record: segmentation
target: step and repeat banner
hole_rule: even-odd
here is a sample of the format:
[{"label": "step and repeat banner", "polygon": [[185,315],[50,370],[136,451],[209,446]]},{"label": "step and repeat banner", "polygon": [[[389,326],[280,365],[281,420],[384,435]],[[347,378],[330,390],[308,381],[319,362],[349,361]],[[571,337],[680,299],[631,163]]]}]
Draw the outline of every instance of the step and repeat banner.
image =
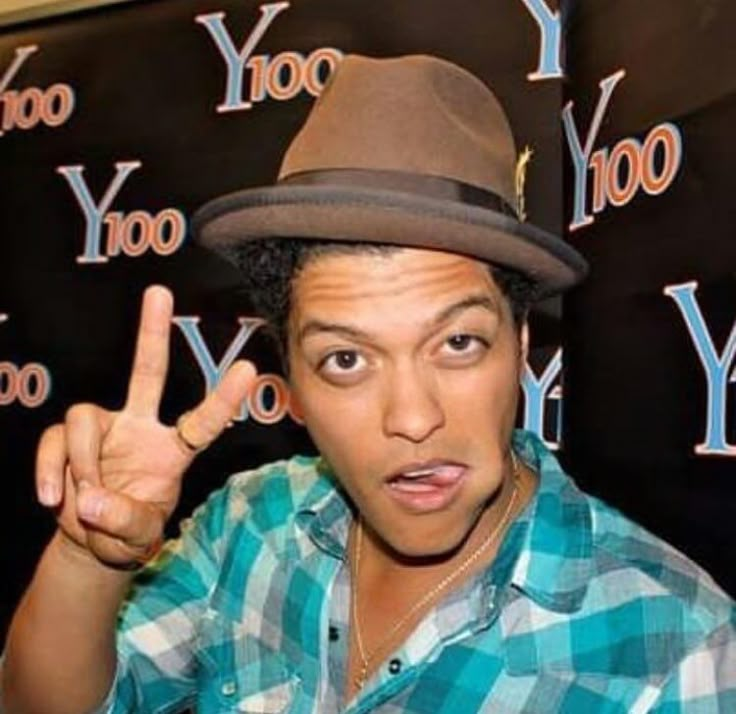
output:
[{"label": "step and repeat banner", "polygon": [[292,407],[275,351],[242,293],[233,267],[191,243],[187,217],[206,200],[223,193],[273,181],[283,152],[344,53],[383,56],[428,52],[455,61],[484,79],[498,94],[510,117],[519,148],[533,151],[525,185],[528,220],[564,235],[592,263],[590,280],[565,298],[562,322],[559,302],[546,302],[532,315],[533,347],[524,381],[519,424],[539,433],[585,489],[603,497],[695,558],[729,591],[736,594],[732,519],[736,506],[736,213],[731,172],[736,156],[731,134],[736,123],[736,45],[731,41],[736,7],[717,0],[650,0],[645,17],[635,0],[568,2],[561,9],[551,0],[440,1],[347,3],[331,0],[260,2],[249,0],[161,0],[139,2],[12,27],[0,32],[0,231],[4,277],[0,284],[0,539],[0,637],[53,527],[53,517],[36,504],[32,466],[38,436],[76,401],[92,401],[114,409],[124,400],[142,289],[153,282],[169,285],[176,297],[171,367],[161,416],[170,422],[200,400],[238,356],[254,360],[260,375],[236,422],[191,468],[173,526],[232,472],[313,448]]},{"label": "step and repeat banner", "polygon": [[686,552],[708,569],[725,588],[736,595],[736,528],[736,214],[733,171],[736,160],[733,132],[736,125],[736,4],[714,0],[650,0],[645,5],[635,0],[586,0],[571,4],[563,25],[568,51],[561,120],[565,139],[565,223],[568,240],[590,260],[592,278],[565,301],[565,397],[564,450],[572,470],[587,489],[602,496]]},{"label": "step and repeat banner", "polygon": [[[176,517],[185,515],[232,472],[313,448],[293,411],[274,348],[238,287],[234,268],[191,242],[187,217],[206,200],[229,191],[272,182],[284,150],[343,54],[355,52],[382,57],[425,52],[452,60],[477,74],[494,89],[508,112],[520,151],[527,146],[534,153],[525,178],[528,219],[558,234],[564,226],[562,181],[564,142],[560,113],[564,54],[559,11],[550,0],[441,1],[348,3],[337,0],[297,0],[261,3],[250,0],[149,0],[7,28],[0,33],[0,227],[3,279],[0,283],[0,528],[0,638],[53,526],[53,517],[36,504],[33,482],[35,445],[43,429],[62,418],[68,406],[81,400],[119,407],[125,395],[142,289],[153,282],[169,285],[176,298],[171,367],[161,415],[170,422],[200,400],[238,356],[254,360],[260,375],[234,426],[193,464]],[[563,432],[559,303],[547,303],[534,315],[535,345],[525,379],[521,423],[540,432],[557,449]]]}]

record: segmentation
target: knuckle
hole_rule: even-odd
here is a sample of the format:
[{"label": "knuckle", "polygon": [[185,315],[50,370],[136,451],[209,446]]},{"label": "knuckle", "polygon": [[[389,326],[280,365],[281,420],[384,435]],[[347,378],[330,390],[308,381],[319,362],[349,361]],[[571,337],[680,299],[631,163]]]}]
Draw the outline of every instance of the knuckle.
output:
[{"label": "knuckle", "polygon": [[146,504],[135,501],[127,497],[114,498],[115,502],[110,514],[110,531],[116,533],[120,538],[129,543],[136,543],[142,541],[148,543],[151,538],[151,533],[157,528],[157,524],[151,522]]},{"label": "knuckle", "polygon": [[210,414],[212,422],[225,422],[230,418],[234,408],[230,401],[223,394],[218,391],[214,391],[210,396],[211,400],[210,405]]},{"label": "knuckle", "polygon": [[117,533],[123,534],[127,534],[134,522],[134,513],[130,503],[122,499],[111,499],[109,503],[108,518],[109,525],[111,530]]},{"label": "knuckle", "polygon": [[184,426],[188,435],[191,439],[193,443],[199,444],[200,442],[210,440],[212,435],[211,417],[205,401],[201,405],[189,413],[184,421]]},{"label": "knuckle", "polygon": [[148,505],[145,510],[145,516],[143,520],[143,526],[140,534],[143,545],[146,549],[152,544],[161,540],[165,523],[162,513],[154,506]]},{"label": "knuckle", "polygon": [[64,431],[64,423],[56,423],[44,429],[40,440],[41,444],[52,443],[62,438]]},{"label": "knuckle", "polygon": [[143,356],[139,356],[136,360],[134,365],[133,372],[140,377],[150,377],[154,376],[159,372],[156,363],[151,358]]},{"label": "knuckle", "polygon": [[94,408],[94,405],[87,403],[76,403],[68,408],[65,415],[65,422],[69,425],[75,424],[87,418],[92,412]]},{"label": "knuckle", "polygon": [[96,480],[97,472],[96,464],[81,460],[79,460],[70,464],[70,468],[73,480],[76,482],[82,481],[93,482]]},{"label": "knuckle", "polygon": [[216,413],[211,410],[206,410],[200,414],[199,423],[202,434],[206,439],[211,440],[218,436],[224,424],[224,420],[219,420]]},{"label": "knuckle", "polygon": [[52,451],[59,448],[63,441],[64,428],[63,424],[54,424],[43,431],[39,440],[37,450],[39,460],[43,459]]}]

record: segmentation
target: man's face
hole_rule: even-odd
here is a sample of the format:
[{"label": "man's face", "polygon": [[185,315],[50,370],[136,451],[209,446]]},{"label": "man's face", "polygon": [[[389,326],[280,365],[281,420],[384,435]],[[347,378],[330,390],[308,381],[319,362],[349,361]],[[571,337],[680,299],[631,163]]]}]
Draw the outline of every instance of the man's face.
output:
[{"label": "man's face", "polygon": [[516,331],[508,304],[483,263],[459,255],[419,249],[404,249],[389,253],[326,254],[310,260],[293,283],[289,333],[289,357],[292,386],[310,434],[361,513],[367,525],[389,549],[405,556],[437,556],[448,553],[464,541],[503,479],[505,457],[515,419],[520,374],[526,354],[527,330]]}]

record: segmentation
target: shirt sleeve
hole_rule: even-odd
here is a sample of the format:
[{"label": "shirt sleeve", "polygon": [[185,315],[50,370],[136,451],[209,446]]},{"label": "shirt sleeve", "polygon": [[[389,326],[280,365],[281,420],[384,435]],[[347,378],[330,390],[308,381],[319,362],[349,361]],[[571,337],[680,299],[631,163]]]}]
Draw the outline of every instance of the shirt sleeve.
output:
[{"label": "shirt sleeve", "polygon": [[180,538],[167,543],[157,557],[138,574],[119,614],[117,633],[118,664],[114,682],[104,702],[93,714],[130,714],[134,712],[147,712],[159,714],[182,711],[192,704],[196,698],[197,642],[199,625],[220,571],[220,558],[227,522],[227,489],[215,493],[182,524]]},{"label": "shirt sleeve", "polygon": [[731,714],[736,712],[736,611],[730,621],[724,624],[709,635],[699,647],[686,655],[679,663],[664,685],[656,702],[650,711],[654,714]]}]

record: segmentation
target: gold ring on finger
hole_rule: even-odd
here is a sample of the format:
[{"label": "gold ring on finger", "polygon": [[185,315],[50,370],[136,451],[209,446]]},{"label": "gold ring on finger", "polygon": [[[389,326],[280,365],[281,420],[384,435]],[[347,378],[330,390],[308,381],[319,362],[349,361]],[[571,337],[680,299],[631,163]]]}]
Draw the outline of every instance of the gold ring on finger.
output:
[{"label": "gold ring on finger", "polygon": [[192,413],[188,411],[179,416],[175,425],[175,432],[177,437],[180,442],[190,453],[195,454],[199,453],[208,447],[210,442],[208,441],[201,444],[197,444],[185,435],[186,419]]}]

